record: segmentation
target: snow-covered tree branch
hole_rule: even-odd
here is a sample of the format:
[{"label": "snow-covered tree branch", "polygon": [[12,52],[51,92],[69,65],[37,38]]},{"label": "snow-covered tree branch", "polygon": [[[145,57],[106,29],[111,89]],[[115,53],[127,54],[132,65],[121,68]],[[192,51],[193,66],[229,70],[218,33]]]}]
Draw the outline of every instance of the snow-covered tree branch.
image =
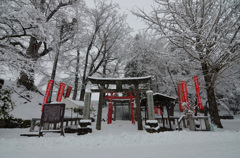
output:
[{"label": "snow-covered tree branch", "polygon": [[210,108],[211,120],[220,127],[222,127],[218,114],[215,96],[214,87],[216,81],[221,73],[231,67],[232,63],[238,61],[240,57],[239,48],[239,30],[240,22],[239,15],[240,5],[238,1],[234,0],[226,1],[220,0],[202,0],[192,1],[194,0],[185,1],[175,0],[177,1],[163,0],[155,0],[157,5],[153,7],[150,15],[147,14],[142,10],[135,11],[134,14],[144,20],[148,24],[149,28],[165,38],[183,53],[187,53],[189,57],[195,60],[195,62],[201,65],[202,72],[205,82]]}]

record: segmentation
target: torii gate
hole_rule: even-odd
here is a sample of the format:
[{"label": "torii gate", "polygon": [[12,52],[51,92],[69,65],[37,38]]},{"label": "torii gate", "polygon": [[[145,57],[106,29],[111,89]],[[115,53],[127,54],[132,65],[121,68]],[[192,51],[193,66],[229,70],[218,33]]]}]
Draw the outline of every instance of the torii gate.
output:
[{"label": "torii gate", "polygon": [[[109,93],[111,94],[110,96],[106,97],[104,97],[104,99],[108,99],[110,100],[108,112],[108,124],[111,124],[112,122],[112,117],[113,105],[112,103],[113,99],[130,99],[131,117],[132,123],[133,124],[135,124],[134,115],[133,99],[137,98],[131,94],[133,93],[131,92],[121,92],[124,93],[129,93],[129,96],[119,96],[121,97],[117,96],[113,96],[113,94],[114,92]],[[115,93],[117,93],[116,91]]]},{"label": "torii gate", "polygon": [[[102,108],[104,97],[104,93],[111,93],[110,99],[112,99],[114,98],[112,94],[114,93],[121,92],[131,92],[135,93],[136,97],[137,114],[138,130],[143,130],[141,114],[140,101],[140,92],[145,92],[149,89],[139,89],[139,84],[146,84],[150,82],[151,80],[151,76],[147,76],[145,77],[141,77],[121,78],[104,78],[88,77],[89,81],[93,84],[98,84],[99,89],[91,89],[92,92],[98,92],[100,93],[99,97],[98,112],[97,116],[96,129],[101,130],[102,109]],[[134,85],[134,88],[130,90],[131,89],[122,89],[122,85]],[[116,85],[116,89],[108,89],[104,88],[107,87],[104,85]]]}]

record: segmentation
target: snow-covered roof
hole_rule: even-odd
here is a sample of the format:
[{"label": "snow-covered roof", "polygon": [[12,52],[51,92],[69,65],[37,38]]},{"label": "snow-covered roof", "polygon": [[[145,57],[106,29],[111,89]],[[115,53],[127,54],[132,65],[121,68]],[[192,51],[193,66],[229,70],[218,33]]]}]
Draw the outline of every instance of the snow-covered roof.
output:
[{"label": "snow-covered roof", "polygon": [[[169,96],[165,94],[159,93],[154,93],[153,96],[155,96],[159,95],[163,97],[164,97],[175,100],[176,99],[178,98],[170,96]],[[147,99],[147,97],[146,97],[144,97],[140,100]]]},{"label": "snow-covered roof", "polygon": [[152,95],[159,95],[172,99],[174,99],[175,101],[176,97],[169,96],[165,94],[159,93],[155,93]]},{"label": "snow-covered roof", "polygon": [[66,105],[65,109],[66,107],[66,109],[75,108],[83,109],[84,105],[84,102],[83,101],[79,101],[73,100],[69,98],[65,98],[67,99],[63,99],[61,102],[61,103],[65,103]]},{"label": "snow-covered roof", "polygon": [[147,76],[143,77],[135,77],[119,78],[106,78],[92,77],[88,77],[88,79],[92,82],[90,83],[97,84],[101,83],[110,84],[116,84],[116,82],[121,81],[122,84],[130,84],[138,82],[141,83],[147,83],[151,78],[151,76]]},{"label": "snow-covered roof", "polygon": [[87,77],[90,79],[97,80],[122,80],[120,81],[127,80],[137,80],[150,79],[151,77],[152,76],[138,77],[133,77],[119,78],[105,78],[95,77],[89,76],[91,77]]}]

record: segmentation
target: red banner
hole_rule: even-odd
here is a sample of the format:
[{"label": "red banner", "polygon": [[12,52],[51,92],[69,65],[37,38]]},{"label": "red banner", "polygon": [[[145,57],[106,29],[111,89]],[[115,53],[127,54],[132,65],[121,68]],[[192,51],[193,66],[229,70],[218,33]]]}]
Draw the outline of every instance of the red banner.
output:
[{"label": "red banner", "polygon": [[182,102],[188,103],[189,102],[188,97],[187,86],[185,81],[181,81],[183,94],[183,101]]},{"label": "red banner", "polygon": [[109,103],[108,116],[108,120],[107,124],[111,124],[112,122],[112,118],[113,106],[112,102]]},{"label": "red banner", "polygon": [[203,106],[201,101],[200,92],[198,78],[198,76],[194,76],[194,80],[196,91],[197,100],[199,109],[203,109]]},{"label": "red banner", "polygon": [[57,97],[56,101],[59,102],[61,101],[64,91],[66,84],[61,82],[59,88]]},{"label": "red banner", "polygon": [[185,109],[182,107],[183,94],[182,91],[182,85],[181,84],[177,84],[178,92],[179,108],[181,112],[182,111]]},{"label": "red banner", "polygon": [[43,109],[44,104],[46,104],[51,90],[53,84],[53,80],[49,80],[47,88],[45,94],[42,107],[41,112]]},{"label": "red banner", "polygon": [[113,106],[112,101],[113,97],[113,93],[111,93],[109,106],[108,109],[108,120],[107,124],[111,124],[112,122],[112,118]]},{"label": "red banner", "polygon": [[72,87],[68,86],[67,89],[66,93],[64,98],[69,98],[70,95],[72,90]]}]

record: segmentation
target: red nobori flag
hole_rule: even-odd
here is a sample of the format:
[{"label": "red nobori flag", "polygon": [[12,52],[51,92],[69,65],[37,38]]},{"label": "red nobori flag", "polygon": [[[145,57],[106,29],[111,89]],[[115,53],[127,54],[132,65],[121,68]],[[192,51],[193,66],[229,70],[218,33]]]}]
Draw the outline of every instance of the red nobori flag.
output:
[{"label": "red nobori flag", "polygon": [[187,86],[185,81],[181,81],[183,94],[183,101],[182,102],[188,103],[189,102],[188,97]]},{"label": "red nobori flag", "polygon": [[182,105],[183,97],[182,86],[181,82],[180,84],[177,84],[178,92],[179,108],[181,112],[182,111],[184,110],[184,109]]},{"label": "red nobori flag", "polygon": [[72,88],[73,87],[69,86],[68,85],[66,93],[64,98],[69,98],[70,94],[71,94]]},{"label": "red nobori flag", "polygon": [[196,91],[197,100],[199,109],[203,109],[203,106],[201,101],[200,92],[198,78],[198,76],[194,76],[194,80]]},{"label": "red nobori flag", "polygon": [[47,88],[45,94],[43,102],[42,108],[41,112],[43,109],[44,104],[46,104],[51,90],[53,84],[53,80],[49,80]]},{"label": "red nobori flag", "polygon": [[64,91],[66,84],[61,82],[59,88],[57,97],[56,101],[59,102],[61,101]]}]

